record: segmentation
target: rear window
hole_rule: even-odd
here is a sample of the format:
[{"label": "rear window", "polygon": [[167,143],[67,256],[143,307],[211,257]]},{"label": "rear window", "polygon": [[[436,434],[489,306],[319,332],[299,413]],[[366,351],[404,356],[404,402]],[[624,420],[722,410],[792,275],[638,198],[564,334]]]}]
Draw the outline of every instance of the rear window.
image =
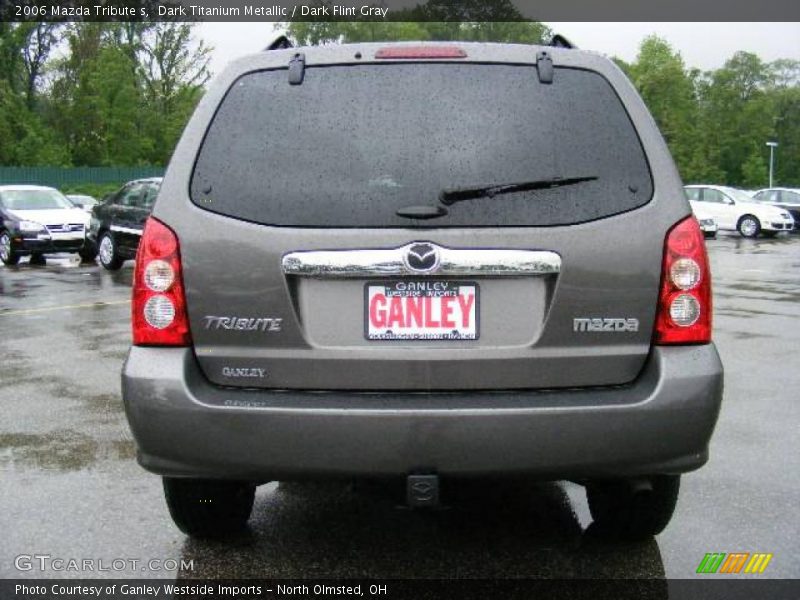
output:
[{"label": "rear window", "polygon": [[[303,85],[289,85],[285,69],[250,73],[239,78],[225,96],[207,132],[195,164],[190,190],[193,203],[210,211],[263,224],[306,227],[501,226],[543,226],[583,222],[627,211],[647,203],[652,195],[652,182],[647,161],[634,127],[611,85],[599,74],[586,70],[557,68],[553,85],[540,84],[535,66],[477,64],[405,63],[307,68]],[[442,193],[493,186],[510,186],[558,178],[581,180],[563,187],[507,189],[502,193],[464,199],[446,207],[448,214],[423,222],[399,216],[395,212],[409,206],[442,206]]]}]

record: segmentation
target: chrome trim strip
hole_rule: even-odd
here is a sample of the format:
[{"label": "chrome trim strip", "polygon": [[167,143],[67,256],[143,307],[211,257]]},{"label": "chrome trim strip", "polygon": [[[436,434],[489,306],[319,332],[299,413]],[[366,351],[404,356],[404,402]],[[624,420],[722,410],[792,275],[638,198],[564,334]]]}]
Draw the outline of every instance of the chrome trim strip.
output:
[{"label": "chrome trim strip", "polygon": [[[286,254],[282,259],[282,271],[288,275],[321,278],[351,278],[381,276],[473,276],[480,275],[496,277],[501,276],[514,277],[536,275],[559,274],[561,266],[561,257],[553,251],[506,249],[456,249],[443,247],[429,242],[414,242],[396,249],[375,249],[312,251],[299,251]],[[405,259],[410,248],[419,243],[430,244],[439,252],[438,266],[428,271],[419,271],[409,268]]]},{"label": "chrome trim strip", "polygon": [[109,228],[111,231],[130,234],[137,235],[142,235],[142,230],[114,225],[111,225]]}]

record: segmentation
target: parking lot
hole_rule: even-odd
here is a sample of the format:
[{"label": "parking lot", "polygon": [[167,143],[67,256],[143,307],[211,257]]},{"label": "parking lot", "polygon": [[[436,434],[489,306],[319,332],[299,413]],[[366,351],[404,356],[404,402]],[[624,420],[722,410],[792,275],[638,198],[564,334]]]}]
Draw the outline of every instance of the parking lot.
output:
[{"label": "parking lot", "polygon": [[20,569],[19,555],[45,555],[66,559],[125,560],[124,568],[94,573],[103,577],[392,577],[603,577],[690,578],[707,552],[762,552],[774,555],[762,577],[793,578],[800,576],[797,540],[800,533],[800,401],[800,236],[747,240],[736,235],[723,234],[708,243],[714,278],[715,338],[726,370],[724,402],[707,466],[684,477],[676,515],[664,534],[641,544],[606,543],[592,534],[583,488],[570,483],[542,484],[515,482],[462,484],[450,494],[446,507],[432,512],[412,512],[400,506],[402,497],[392,486],[365,483],[273,484],[259,488],[248,535],[225,542],[188,541],[173,525],[163,500],[160,479],[138,467],[120,396],[119,373],[129,342],[129,302],[132,262],[114,274],[66,255],[49,257],[46,266],[0,267],[0,468],[4,472],[0,493],[0,578],[79,576],[54,570]]}]

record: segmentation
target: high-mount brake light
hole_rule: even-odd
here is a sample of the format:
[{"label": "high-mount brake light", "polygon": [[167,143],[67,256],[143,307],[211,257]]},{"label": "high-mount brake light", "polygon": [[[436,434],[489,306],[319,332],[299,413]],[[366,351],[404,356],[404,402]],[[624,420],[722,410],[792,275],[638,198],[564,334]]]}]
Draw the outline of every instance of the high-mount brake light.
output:
[{"label": "high-mount brake light", "polygon": [[387,47],[379,49],[375,55],[375,59],[429,59],[452,58],[466,58],[467,54],[463,49],[455,46],[397,46],[395,47]]},{"label": "high-mount brake light", "polygon": [[702,344],[711,342],[712,317],[711,278],[703,234],[696,219],[690,216],[676,224],[668,233],[665,241],[661,279],[654,337],[654,343],[658,345],[691,344]]},{"label": "high-mount brake light", "polygon": [[157,346],[189,346],[191,342],[181,270],[181,265],[178,238],[172,230],[152,216],[146,223],[139,246],[134,274],[132,310],[133,340],[134,345]]}]

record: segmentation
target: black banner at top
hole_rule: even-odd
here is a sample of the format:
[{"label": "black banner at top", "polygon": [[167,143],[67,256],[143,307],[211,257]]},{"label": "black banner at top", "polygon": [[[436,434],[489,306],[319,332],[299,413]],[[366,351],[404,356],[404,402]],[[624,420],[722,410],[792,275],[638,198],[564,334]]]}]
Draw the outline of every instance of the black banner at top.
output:
[{"label": "black banner at top", "polygon": [[257,22],[280,21],[424,21],[463,22],[560,21],[677,21],[681,22],[714,21],[800,21],[800,2],[794,0],[630,0],[427,0],[232,0],[0,0],[0,21],[153,21],[168,20],[191,21],[246,21]]}]

